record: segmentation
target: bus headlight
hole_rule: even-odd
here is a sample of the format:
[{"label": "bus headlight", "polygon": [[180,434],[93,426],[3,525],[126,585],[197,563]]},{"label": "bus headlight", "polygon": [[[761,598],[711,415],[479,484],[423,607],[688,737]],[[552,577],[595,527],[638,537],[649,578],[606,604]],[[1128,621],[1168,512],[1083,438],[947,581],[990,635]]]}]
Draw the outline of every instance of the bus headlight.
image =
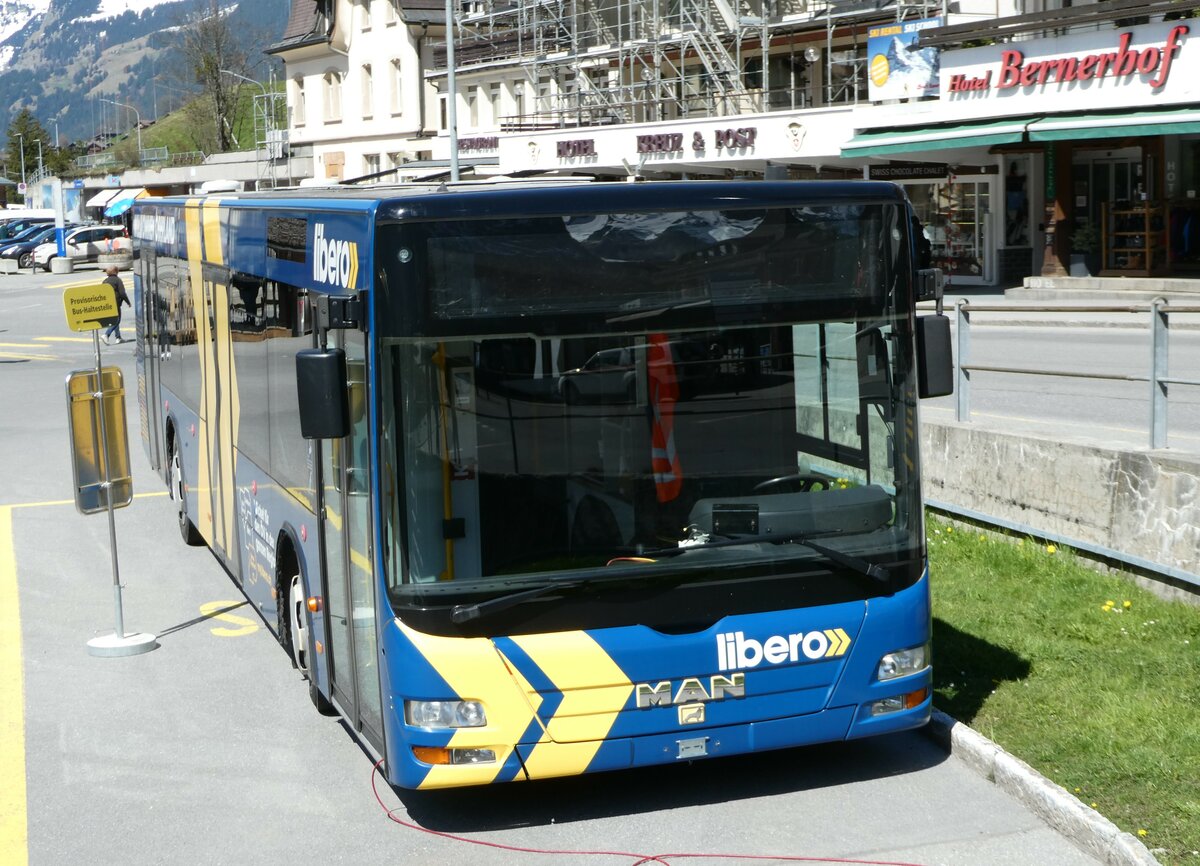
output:
[{"label": "bus headlight", "polygon": [[884,681],[910,675],[921,671],[928,667],[930,658],[929,644],[897,651],[884,655],[879,662],[877,670],[877,680]]},{"label": "bus headlight", "polygon": [[421,727],[438,728],[452,728],[481,727],[486,725],[486,714],[482,703],[476,700],[456,701],[432,701],[410,700],[405,702],[405,717],[408,724]]}]

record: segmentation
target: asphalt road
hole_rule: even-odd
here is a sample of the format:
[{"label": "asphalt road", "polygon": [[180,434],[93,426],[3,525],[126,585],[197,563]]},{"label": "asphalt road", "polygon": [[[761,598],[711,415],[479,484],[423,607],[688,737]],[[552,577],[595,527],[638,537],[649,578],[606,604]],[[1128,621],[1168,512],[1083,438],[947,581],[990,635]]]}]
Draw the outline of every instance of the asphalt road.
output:
[{"label": "asphalt road", "polygon": [[[1149,448],[1150,383],[987,371],[972,372],[969,385],[971,424],[1134,449]],[[1063,312],[1050,314],[996,311],[972,313],[969,365],[1120,376],[1149,376],[1152,357],[1148,314]],[[1177,384],[1168,386],[1168,447],[1182,452],[1200,455],[1200,385]],[[1175,314],[1169,338],[1168,377],[1200,382],[1200,314]],[[956,419],[957,395],[928,401],[922,405],[923,417],[946,421]],[[970,298],[975,306],[1006,304],[1004,297]],[[947,313],[956,325],[954,307],[948,304]]]},{"label": "asphalt road", "polygon": [[[126,629],[158,635],[158,649],[132,658],[98,658],[87,653],[87,640],[113,631],[113,593],[107,518],[79,515],[73,505],[66,423],[65,375],[93,364],[91,338],[67,332],[61,299],[65,285],[98,281],[100,274],[88,268],[67,276],[0,275],[0,614],[0,866],[87,864],[463,863],[475,864],[560,863],[634,864],[649,853],[690,852],[759,858],[754,862],[781,863],[801,859],[986,866],[1095,863],[1022,806],[920,733],[685,765],[507,787],[431,793],[394,792],[372,775],[371,761],[337,720],[317,715],[283,652],[211,554],[180,542],[171,507],[139,444],[133,343],[103,349],[103,359],[125,371],[135,500],[115,516]],[[557,854],[524,853],[513,848],[552,850]],[[655,863],[693,862],[661,856]]]}]

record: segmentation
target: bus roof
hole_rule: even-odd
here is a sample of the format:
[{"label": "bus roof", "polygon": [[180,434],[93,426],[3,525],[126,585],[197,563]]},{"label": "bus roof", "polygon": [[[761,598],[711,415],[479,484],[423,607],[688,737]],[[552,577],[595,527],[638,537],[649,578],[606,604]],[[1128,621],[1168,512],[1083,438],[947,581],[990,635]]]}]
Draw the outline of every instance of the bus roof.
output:
[{"label": "bus roof", "polygon": [[[285,188],[264,191],[214,194],[221,206],[362,211],[375,210],[380,220],[469,218],[602,212],[613,209],[647,211],[831,204],[902,203],[906,197],[896,184],[882,181],[686,181],[584,183],[568,180],[506,180],[497,182],[429,183],[421,184]],[[193,195],[140,200],[135,207],[182,203],[196,199]]]}]

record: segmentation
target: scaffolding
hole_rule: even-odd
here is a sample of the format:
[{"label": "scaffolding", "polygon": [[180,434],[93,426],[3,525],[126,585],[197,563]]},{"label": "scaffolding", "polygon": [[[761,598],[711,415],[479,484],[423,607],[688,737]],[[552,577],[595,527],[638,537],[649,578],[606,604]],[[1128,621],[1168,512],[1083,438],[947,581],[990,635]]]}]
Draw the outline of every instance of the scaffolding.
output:
[{"label": "scaffolding", "polygon": [[[287,99],[285,93],[275,89],[273,80],[271,90],[264,88],[262,93],[253,96],[253,114],[256,160],[258,169],[257,188],[276,188],[280,183],[277,169],[280,163],[286,164],[288,153]],[[284,186],[290,182],[285,177]]]},{"label": "scaffolding", "polygon": [[[860,102],[866,98],[866,29],[872,24],[900,20],[941,8],[941,0],[464,0],[454,20],[456,76],[460,82],[510,80],[517,110],[501,120],[501,132],[648,122],[693,117],[714,117]],[[433,71],[427,76],[445,90],[446,54],[444,42],[433,46]]]}]

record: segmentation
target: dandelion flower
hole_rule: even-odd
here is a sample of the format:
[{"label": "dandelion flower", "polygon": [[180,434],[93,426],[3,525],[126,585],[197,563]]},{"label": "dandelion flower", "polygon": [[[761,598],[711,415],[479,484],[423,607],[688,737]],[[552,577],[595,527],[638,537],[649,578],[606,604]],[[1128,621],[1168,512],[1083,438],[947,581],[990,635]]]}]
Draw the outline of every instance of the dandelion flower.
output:
[{"label": "dandelion flower", "polygon": [[1095,802],[1091,802],[1090,806],[1092,807],[1090,808],[1097,809],[1099,805]]},{"label": "dandelion flower", "polygon": [[1105,605],[1109,607],[1111,607],[1115,606],[1115,601],[1111,600],[1106,600]]},{"label": "dandelion flower", "polygon": [[978,537],[978,541],[982,542],[986,541],[986,536],[982,534],[981,533]]},{"label": "dandelion flower", "polygon": [[953,531],[952,527],[947,527],[946,530],[947,534],[949,534],[953,532]]},{"label": "dandelion flower", "polygon": [[1147,830],[1140,828],[1137,831],[1137,835],[1142,838],[1146,837],[1148,834]]},{"label": "dandelion flower", "polygon": [[1130,600],[1127,600],[1123,601],[1122,606],[1125,609],[1129,609],[1132,607],[1132,603]]},{"label": "dandelion flower", "polygon": [[1051,544],[1046,546],[1046,553],[1053,555],[1057,549],[1055,545]]},{"label": "dandelion flower", "polygon": [[1081,793],[1081,788],[1079,787],[1075,787],[1074,792],[1078,794]]}]

